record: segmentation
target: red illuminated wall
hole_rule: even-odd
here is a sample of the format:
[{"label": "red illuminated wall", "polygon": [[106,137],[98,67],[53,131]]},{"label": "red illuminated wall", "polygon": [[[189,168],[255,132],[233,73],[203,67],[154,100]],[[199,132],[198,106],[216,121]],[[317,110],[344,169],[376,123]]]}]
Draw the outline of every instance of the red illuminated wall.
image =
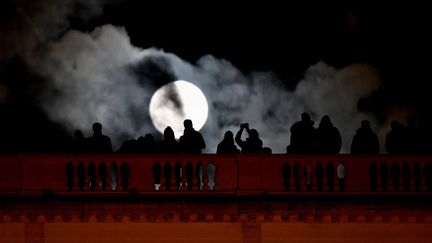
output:
[{"label": "red illuminated wall", "polygon": [[[428,189],[431,157],[409,156],[360,156],[340,155],[336,156],[240,155],[233,156],[203,155],[192,156],[132,155],[63,155],[20,154],[0,156],[0,242],[432,242],[432,196]],[[126,163],[129,169],[127,190],[121,187],[123,179],[119,170],[117,174],[118,191],[111,191],[111,173],[107,174],[107,191],[101,191],[99,167],[103,162],[109,170],[114,163],[119,168]],[[317,190],[318,177],[316,168],[319,163],[325,170],[332,164],[334,191],[329,191],[327,173],[324,169],[322,191]],[[164,166],[171,167],[171,185],[176,183],[175,165],[182,168],[180,191],[174,186],[167,192]],[[345,191],[339,192],[337,170],[338,163],[343,163],[345,170]],[[155,191],[153,169],[154,164],[161,164],[161,191]],[[88,166],[93,163],[96,168],[96,191],[90,192]],[[377,191],[371,192],[370,169],[373,162],[378,170],[377,181]],[[77,167],[81,163],[85,169],[85,187],[79,191]],[[208,164],[216,165],[214,191],[209,188]],[[73,188],[68,192],[66,169],[68,164],[73,166]],[[188,166],[192,168],[193,186],[189,192],[186,187]],[[202,190],[197,186],[199,165],[203,167]],[[398,177],[400,187],[397,192],[393,186]],[[387,191],[383,191],[383,181],[386,177]],[[299,184],[298,192],[295,187],[297,180]],[[308,191],[308,176],[311,186]]]}]

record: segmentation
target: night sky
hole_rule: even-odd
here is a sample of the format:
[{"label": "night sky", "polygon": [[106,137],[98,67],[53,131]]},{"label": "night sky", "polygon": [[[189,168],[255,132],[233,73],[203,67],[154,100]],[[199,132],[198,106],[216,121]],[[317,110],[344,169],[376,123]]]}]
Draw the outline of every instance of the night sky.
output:
[{"label": "night sky", "polygon": [[[389,3],[378,5],[372,1],[333,3],[308,2],[301,5],[283,1],[249,3],[213,2],[135,1],[126,0],[72,1],[39,0],[33,1],[7,0],[0,3],[0,134],[3,151],[62,152],[68,146],[74,129],[82,129],[88,137],[92,121],[104,121],[104,129],[117,145],[126,139],[149,132],[158,134],[152,127],[145,109],[140,113],[139,106],[146,103],[153,92],[162,85],[185,77],[200,77],[204,83],[195,82],[210,98],[212,121],[201,130],[209,139],[207,152],[214,152],[216,141],[221,139],[226,128],[236,132],[239,122],[248,122],[259,130],[264,142],[276,152],[283,152],[289,141],[289,126],[298,119],[303,110],[310,112],[317,126],[323,113],[337,114],[334,122],[337,127],[345,126],[345,138],[351,137],[363,118],[371,119],[374,129],[383,136],[391,120],[398,119],[404,123],[406,114],[415,113],[424,127],[431,121],[429,90],[431,59],[431,15],[426,6]],[[117,110],[108,104],[110,115],[92,110],[104,105],[105,98],[95,97],[88,89],[104,92],[110,101],[119,92],[117,104],[129,102]],[[231,106],[236,94],[238,90],[240,100],[248,91],[257,103],[270,103],[255,110],[251,108],[239,115],[247,106]],[[131,100],[133,88],[123,90],[127,85],[145,90],[141,101]],[[77,100],[92,95],[96,101],[87,106]],[[89,80],[107,77],[107,84],[94,85]],[[347,101],[341,93],[346,91],[355,100]],[[139,54],[151,47],[150,57]],[[277,141],[269,141],[274,134],[281,134]],[[113,57],[100,57],[113,50]],[[111,116],[122,117],[111,124]],[[231,105],[222,102],[228,95]],[[352,142],[344,140],[345,148]],[[327,92],[315,94],[321,88]],[[123,44],[126,36],[131,42]],[[353,106],[342,105],[353,101]],[[94,44],[87,36],[94,38]],[[83,112],[77,109],[91,109]]]}]

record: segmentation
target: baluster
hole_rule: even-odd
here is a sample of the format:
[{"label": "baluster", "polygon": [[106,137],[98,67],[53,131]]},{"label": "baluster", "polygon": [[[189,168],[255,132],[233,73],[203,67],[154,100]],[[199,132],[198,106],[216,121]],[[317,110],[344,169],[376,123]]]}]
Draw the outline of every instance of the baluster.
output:
[{"label": "baluster", "polygon": [[104,161],[102,161],[99,165],[99,170],[100,186],[102,191],[104,191],[106,190],[107,178],[107,167]]},{"label": "baluster", "polygon": [[295,162],[294,166],[293,167],[293,173],[295,189],[296,191],[300,191],[301,184],[300,177],[300,166],[299,162]]},{"label": "baluster", "polygon": [[399,191],[400,181],[400,168],[398,163],[396,162],[394,162],[391,167],[391,174],[393,183],[393,187],[395,191]]},{"label": "baluster", "polygon": [[203,190],[203,184],[204,186],[203,182],[204,170],[202,162],[198,162],[197,166],[196,167],[197,177],[198,181],[197,185],[198,183],[198,190],[201,191]]},{"label": "baluster", "polygon": [[173,191],[174,191],[178,190],[177,183],[176,173],[175,169],[175,165],[176,165],[174,161],[170,161],[171,170],[170,185],[174,187]]},{"label": "baluster", "polygon": [[316,184],[317,184],[318,191],[322,191],[323,185],[324,169],[321,163],[322,162],[318,162],[315,167]]},{"label": "baluster", "polygon": [[388,167],[385,162],[382,162],[381,167],[380,165],[380,170],[381,186],[383,191],[387,191],[388,185]]},{"label": "baluster", "polygon": [[207,170],[208,184],[209,190],[214,190],[214,188],[216,184],[215,180],[216,172],[216,164],[215,166],[214,162],[210,162],[207,166]]},{"label": "baluster", "polygon": [[[165,164],[161,163],[160,162],[161,168],[161,178],[160,185],[159,189],[162,190],[166,190],[166,185],[165,170]],[[159,161],[155,162],[158,163],[159,163]]]},{"label": "baluster", "polygon": [[328,191],[328,180],[326,171],[326,167],[328,162],[324,162],[322,165],[323,173],[323,177],[322,181],[323,185],[322,184],[323,188],[323,192],[324,191],[326,187]]},{"label": "baluster", "polygon": [[413,167],[414,184],[415,184],[416,191],[420,191],[421,185],[421,167],[419,162],[417,161],[416,161]]},{"label": "baluster", "polygon": [[186,183],[187,189],[188,191],[192,191],[195,185],[194,186],[193,177],[193,166],[191,162],[189,161],[186,165],[185,169],[186,179]]},{"label": "baluster", "polygon": [[182,164],[182,174],[181,179],[182,187],[182,191],[187,191],[189,187],[187,180],[186,169],[186,164],[185,166],[183,162]]},{"label": "baluster", "polygon": [[172,168],[169,161],[166,161],[164,166],[164,170],[165,186],[166,190],[169,191],[172,184],[171,183]]},{"label": "baluster", "polygon": [[305,181],[307,188],[308,191],[311,191],[312,189],[312,166],[310,161],[309,161],[305,163],[304,169]]},{"label": "baluster", "polygon": [[180,162],[176,162],[175,167],[174,165],[175,181],[176,189],[179,191],[181,191],[182,186],[182,182],[183,170],[182,166]]},{"label": "baluster", "polygon": [[289,163],[290,162],[285,162],[282,167],[282,172],[283,184],[286,191],[290,191],[290,175],[291,169]]},{"label": "baluster", "polygon": [[331,161],[327,164],[326,169],[327,181],[328,191],[333,191],[334,189],[335,171],[335,169]]},{"label": "baluster", "polygon": [[83,162],[81,161],[80,161],[77,166],[78,182],[79,189],[80,191],[84,191],[85,185],[85,167]]},{"label": "baluster", "polygon": [[208,162],[205,161],[200,163],[202,163],[203,174],[202,179],[203,184],[202,186],[202,190],[206,191],[209,190],[208,183],[209,179],[208,181]]},{"label": "baluster", "polygon": [[337,167],[338,182],[339,188],[340,191],[344,191],[345,187],[345,176],[346,170],[343,162],[340,162]]},{"label": "baluster", "polygon": [[404,186],[405,191],[410,191],[411,179],[411,172],[410,167],[407,161],[405,161],[402,167],[402,172],[403,176]]},{"label": "baluster", "polygon": [[126,161],[123,161],[120,167],[121,177],[122,190],[125,191],[129,190],[128,189],[129,183],[129,176],[130,170],[129,166]]},{"label": "baluster", "polygon": [[378,169],[375,162],[372,162],[369,168],[369,172],[370,182],[371,189],[372,191],[376,191],[377,187]]},{"label": "baluster", "polygon": [[424,167],[424,173],[425,185],[428,191],[432,191],[432,167],[431,162],[427,161]]},{"label": "baluster", "polygon": [[96,177],[96,166],[94,161],[91,161],[88,166],[89,185],[89,190],[91,191],[95,191]]},{"label": "baluster", "polygon": [[73,190],[74,182],[74,167],[72,161],[69,161],[66,166],[67,185],[68,192]]},{"label": "baluster", "polygon": [[111,182],[111,187],[112,191],[116,191],[117,189],[118,171],[118,167],[116,161],[113,161],[111,164],[110,168]]},{"label": "baluster", "polygon": [[162,170],[161,166],[159,162],[155,162],[153,165],[152,169],[153,171],[154,185],[154,189],[159,192],[162,181],[161,183],[161,170]]}]

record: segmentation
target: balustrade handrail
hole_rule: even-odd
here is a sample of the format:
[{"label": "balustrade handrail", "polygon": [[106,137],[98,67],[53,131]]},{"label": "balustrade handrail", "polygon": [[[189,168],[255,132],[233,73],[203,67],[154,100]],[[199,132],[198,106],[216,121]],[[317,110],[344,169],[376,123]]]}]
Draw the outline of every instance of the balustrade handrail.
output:
[{"label": "balustrade handrail", "polygon": [[48,192],[59,193],[96,191],[113,192],[123,191],[136,193],[187,192],[230,193],[240,195],[259,195],[265,194],[282,195],[287,193],[330,192],[342,192],[363,193],[377,192],[386,193],[403,191],[412,192],[432,192],[432,156],[420,155],[350,155],[346,154],[334,155],[298,155],[276,154],[272,155],[250,154],[220,155],[211,154],[193,155],[129,154],[2,154],[0,158],[0,192],[6,193],[39,192]]}]

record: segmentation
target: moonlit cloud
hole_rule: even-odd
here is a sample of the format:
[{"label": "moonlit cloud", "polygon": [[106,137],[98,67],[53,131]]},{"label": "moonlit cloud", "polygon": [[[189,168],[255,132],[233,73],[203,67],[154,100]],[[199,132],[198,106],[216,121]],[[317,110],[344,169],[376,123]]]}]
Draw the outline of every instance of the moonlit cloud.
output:
[{"label": "moonlit cloud", "polygon": [[159,71],[168,73],[171,78],[186,80],[198,86],[207,98],[209,106],[209,114],[207,122],[201,130],[207,143],[206,152],[215,152],[217,144],[222,138],[225,131],[230,130],[236,133],[241,122],[249,122],[251,127],[258,130],[265,146],[271,147],[275,153],[284,152],[289,142],[289,128],[300,116],[303,111],[309,111],[317,126],[323,114],[329,114],[336,126],[340,128],[343,138],[343,150],[347,153],[353,135],[361,120],[367,119],[376,124],[372,116],[357,111],[357,102],[378,89],[380,82],[377,72],[369,66],[357,64],[338,69],[321,62],[309,67],[294,91],[287,90],[281,81],[272,72],[258,72],[244,73],[226,60],[207,55],[199,59],[196,64],[192,64],[171,53],[152,48],[142,49],[131,45],[127,32],[123,28],[110,25],[105,25],[89,33],[69,31],[60,39],[45,46],[43,54],[29,57],[29,62],[39,74],[48,80],[44,91],[39,97],[42,107],[53,121],[63,124],[68,130],[81,129],[88,132],[92,123],[96,121],[102,122],[106,134],[110,135],[116,148],[127,138],[137,137],[149,132],[156,132],[150,119],[148,108],[151,96],[159,86],[160,80],[154,80],[154,76],[146,74],[146,60],[154,60],[151,65],[158,65]]}]

